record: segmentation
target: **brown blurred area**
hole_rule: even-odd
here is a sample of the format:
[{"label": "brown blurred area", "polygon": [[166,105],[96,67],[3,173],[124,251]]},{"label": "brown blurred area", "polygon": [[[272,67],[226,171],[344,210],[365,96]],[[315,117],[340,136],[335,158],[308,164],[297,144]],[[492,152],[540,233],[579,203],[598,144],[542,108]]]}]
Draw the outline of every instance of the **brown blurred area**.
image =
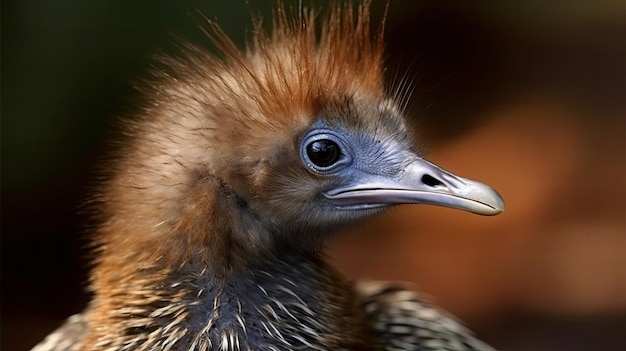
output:
[{"label": "brown blurred area", "polygon": [[[454,173],[492,185],[505,199],[507,211],[495,217],[482,217],[454,210],[427,206],[402,206],[331,239],[329,255],[350,278],[412,281],[436,303],[462,318],[478,335],[502,351],[587,350],[626,350],[626,192],[624,4],[618,1],[482,1],[391,1],[386,30],[390,81],[395,82],[406,76],[413,81],[413,103],[407,112],[415,120],[427,158]],[[26,351],[70,314],[80,311],[88,299],[84,291],[89,258],[83,226],[87,217],[79,210],[93,179],[92,167],[106,148],[111,116],[133,108],[131,82],[143,76],[150,57],[183,29],[198,35],[188,13],[199,6],[204,13],[215,14],[229,33],[238,36],[248,26],[246,5],[224,1],[138,2],[132,5],[119,1],[80,3],[65,0],[54,5],[32,0],[3,2],[2,19],[2,349]],[[270,2],[255,2],[252,7],[267,8]],[[374,7],[381,12],[385,3],[374,2]]]}]

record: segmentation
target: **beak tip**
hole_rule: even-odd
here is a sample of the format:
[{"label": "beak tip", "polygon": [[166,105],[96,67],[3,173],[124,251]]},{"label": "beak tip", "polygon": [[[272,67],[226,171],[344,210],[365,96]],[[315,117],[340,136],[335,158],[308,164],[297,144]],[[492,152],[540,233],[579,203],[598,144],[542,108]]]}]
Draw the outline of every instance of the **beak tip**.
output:
[{"label": "beak tip", "polygon": [[497,191],[490,187],[487,188],[491,191],[485,192],[491,196],[482,203],[486,211],[483,213],[479,213],[490,216],[494,216],[499,214],[505,211],[505,203],[502,197]]}]

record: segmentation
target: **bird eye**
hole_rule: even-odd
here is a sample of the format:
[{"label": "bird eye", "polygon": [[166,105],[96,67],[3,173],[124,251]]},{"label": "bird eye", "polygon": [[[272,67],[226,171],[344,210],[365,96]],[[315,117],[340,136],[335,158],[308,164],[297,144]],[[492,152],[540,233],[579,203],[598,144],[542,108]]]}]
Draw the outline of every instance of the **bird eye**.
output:
[{"label": "bird eye", "polygon": [[311,171],[318,174],[332,174],[340,171],[349,165],[353,162],[353,153],[350,144],[350,136],[344,130],[326,128],[320,121],[311,131],[304,136],[300,143],[299,152],[304,165]]},{"label": "bird eye", "polygon": [[316,140],[310,143],[306,147],[306,152],[308,157],[316,166],[321,167],[328,167],[333,165],[340,159],[341,155],[341,150],[339,146],[334,141],[326,139]]}]

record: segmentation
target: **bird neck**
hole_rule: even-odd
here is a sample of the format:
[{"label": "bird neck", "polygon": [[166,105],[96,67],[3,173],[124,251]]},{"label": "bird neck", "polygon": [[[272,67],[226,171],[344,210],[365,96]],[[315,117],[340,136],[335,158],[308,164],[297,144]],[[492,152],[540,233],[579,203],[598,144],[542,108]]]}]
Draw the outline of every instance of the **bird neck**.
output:
[{"label": "bird neck", "polygon": [[[92,275],[92,288],[95,294],[92,311],[95,334],[87,341],[100,345],[124,345],[135,342],[151,346],[145,349],[160,349],[169,344],[197,345],[208,340],[215,345],[225,341],[264,340],[270,345],[282,345],[282,349],[290,349],[333,341],[325,349],[354,349],[354,345],[367,345],[362,336],[370,334],[366,319],[350,286],[329,266],[318,252],[307,245],[290,244],[298,240],[286,240],[285,236],[299,233],[274,233],[271,221],[258,215],[245,199],[233,191],[223,180],[201,173],[182,186],[159,189],[144,187],[122,187],[129,179],[121,177],[109,193],[110,217],[100,231],[100,255]],[[150,325],[151,330],[159,333],[149,333],[136,325]],[[283,338],[291,334],[295,338]]]},{"label": "bird neck", "polygon": [[[147,349],[162,349],[164,345],[184,345],[186,349],[205,349],[202,343],[233,346],[225,349],[239,349],[233,345],[267,345],[283,349],[307,348],[311,345],[321,345],[322,349],[346,350],[351,349],[369,349],[371,332],[358,300],[350,286],[320,255],[290,247],[264,251],[263,255],[243,256],[258,244],[252,240],[247,244],[239,240],[240,230],[253,230],[241,224],[253,219],[238,220],[240,227],[229,224],[230,211],[220,213],[221,220],[204,223],[206,230],[218,231],[225,242],[211,241],[202,244],[218,246],[223,255],[216,258],[215,247],[197,246],[195,255],[188,254],[183,261],[172,261],[159,255],[143,260],[140,245],[134,245],[135,259],[128,253],[126,261],[121,259],[122,245],[117,243],[104,248],[103,256],[93,275],[96,298],[92,307],[97,331],[89,339],[92,344],[105,344],[115,347],[133,342],[148,345]],[[170,250],[191,250],[200,243],[191,238],[179,239],[193,231],[190,226],[180,232],[171,232],[172,236],[180,235]],[[217,213],[232,206],[246,206],[226,190],[217,188],[229,198],[217,207],[206,205]],[[144,329],[134,327],[139,322],[151,326],[149,331],[159,331],[148,335]],[[133,318],[120,318],[129,313]],[[204,250],[209,250],[213,256],[207,254]]]},{"label": "bird neck", "polygon": [[[228,345],[225,350],[247,349],[243,346],[267,345],[267,349],[302,349],[315,345],[322,349],[345,350],[369,350],[374,341],[363,311],[353,291],[339,275],[322,260],[317,258],[286,255],[273,262],[268,262],[223,276],[213,274],[210,268],[198,262],[166,270],[145,267],[134,275],[98,291],[93,306],[94,333],[87,342],[113,348],[135,342],[147,349],[162,349],[169,344],[191,349],[212,349],[201,345]],[[135,327],[138,323],[151,326],[149,330]]]},{"label": "bird neck", "polygon": [[[225,288],[245,280],[259,285],[268,279],[256,273],[274,271],[271,275],[280,279],[282,274],[294,274],[292,267],[302,266],[304,271],[316,271],[311,277],[328,275],[331,269],[325,264],[318,245],[303,244],[304,240],[293,237],[306,237],[297,233],[277,233],[271,220],[258,215],[245,199],[234,191],[222,179],[206,174],[190,175],[184,187],[169,187],[170,194],[166,198],[164,190],[145,187],[126,188],[128,180],[123,176],[113,181],[108,193],[110,219],[105,222],[98,236],[100,251],[93,275],[95,291],[105,290],[112,286],[123,287],[125,282],[130,281],[145,285],[141,289],[161,286],[165,281],[185,277],[195,277],[191,280],[203,280],[203,284]],[[275,267],[285,268],[283,273]],[[128,289],[138,289],[134,284]],[[210,283],[205,278],[210,277]]]},{"label": "bird neck", "polygon": [[[100,261],[106,265],[123,265],[122,269],[135,266],[138,261],[148,266],[176,267],[199,263],[207,266],[216,274],[242,269],[258,260],[274,259],[276,250],[275,236],[271,231],[269,221],[255,213],[244,198],[235,192],[221,179],[209,174],[188,174],[186,182],[160,187],[161,179],[149,179],[134,180],[140,176],[149,177],[154,176],[149,172],[129,172],[113,180],[105,192],[103,213],[109,214],[96,236],[96,244],[101,248]],[[144,184],[157,184],[151,187],[127,186],[132,181]],[[176,173],[184,172],[178,169]]]}]

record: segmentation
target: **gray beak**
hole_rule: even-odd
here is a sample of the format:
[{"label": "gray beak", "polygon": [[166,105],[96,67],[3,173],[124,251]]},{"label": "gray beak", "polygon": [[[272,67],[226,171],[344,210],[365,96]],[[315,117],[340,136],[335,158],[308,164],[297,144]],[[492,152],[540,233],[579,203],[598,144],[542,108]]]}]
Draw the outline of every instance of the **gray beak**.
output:
[{"label": "gray beak", "polygon": [[422,159],[416,159],[395,176],[388,176],[368,174],[361,174],[353,179],[349,184],[326,191],[323,196],[340,210],[352,210],[372,208],[403,204],[428,204],[460,209],[483,215],[496,215],[504,210],[504,202],[501,196],[492,188],[484,184],[457,176],[448,172],[434,164]]}]

